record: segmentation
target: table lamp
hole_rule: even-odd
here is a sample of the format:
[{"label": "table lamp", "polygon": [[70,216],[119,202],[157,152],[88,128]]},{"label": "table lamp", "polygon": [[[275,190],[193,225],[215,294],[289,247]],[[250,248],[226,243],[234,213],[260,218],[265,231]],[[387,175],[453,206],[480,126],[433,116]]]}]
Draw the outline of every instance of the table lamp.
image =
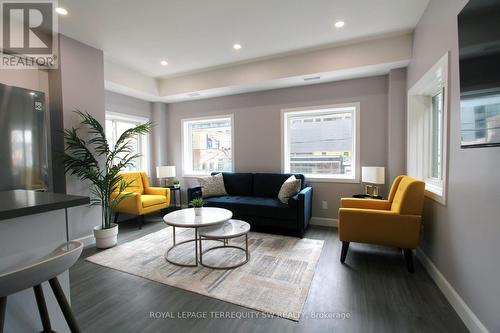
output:
[{"label": "table lamp", "polygon": [[362,166],[362,182],[370,184],[375,184],[373,185],[366,185],[365,188],[366,194],[370,196],[375,197],[380,195],[379,188],[377,185],[385,184],[385,167],[366,167]]},{"label": "table lamp", "polygon": [[[164,178],[174,178],[176,175],[176,167],[174,166],[157,166],[156,168],[157,176],[160,180]],[[165,186],[167,186],[167,182],[165,180]]]}]

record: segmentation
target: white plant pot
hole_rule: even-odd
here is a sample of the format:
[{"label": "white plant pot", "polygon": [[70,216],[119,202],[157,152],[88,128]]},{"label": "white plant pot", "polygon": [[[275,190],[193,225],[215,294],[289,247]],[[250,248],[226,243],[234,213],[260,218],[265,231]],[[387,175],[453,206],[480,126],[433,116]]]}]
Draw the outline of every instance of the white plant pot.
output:
[{"label": "white plant pot", "polygon": [[194,208],[195,214],[195,216],[201,216],[202,214],[202,207],[196,207]]},{"label": "white plant pot", "polygon": [[94,236],[96,240],[96,247],[102,249],[104,249],[112,247],[116,245],[117,244],[118,226],[117,224],[112,224],[111,228],[104,229],[103,230],[101,226],[95,226],[93,232],[94,232]]}]

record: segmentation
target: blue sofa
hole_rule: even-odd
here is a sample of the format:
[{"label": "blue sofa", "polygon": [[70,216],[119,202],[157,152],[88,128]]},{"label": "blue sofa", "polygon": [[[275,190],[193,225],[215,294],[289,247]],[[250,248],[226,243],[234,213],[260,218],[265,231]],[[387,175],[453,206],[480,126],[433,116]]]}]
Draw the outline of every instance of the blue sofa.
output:
[{"label": "blue sofa", "polygon": [[[258,173],[223,173],[224,185],[228,195],[204,198],[205,206],[225,208],[233,212],[233,218],[244,220],[251,224],[253,230],[260,230],[268,232],[292,234],[296,236],[302,237],[309,224],[311,216],[313,188],[307,186],[305,177],[301,174],[295,174],[296,179],[301,179],[301,190],[285,204],[278,200],[277,196],[283,183],[292,174]],[[188,198],[189,202],[194,198],[202,196],[202,186],[196,186],[188,189]]]}]

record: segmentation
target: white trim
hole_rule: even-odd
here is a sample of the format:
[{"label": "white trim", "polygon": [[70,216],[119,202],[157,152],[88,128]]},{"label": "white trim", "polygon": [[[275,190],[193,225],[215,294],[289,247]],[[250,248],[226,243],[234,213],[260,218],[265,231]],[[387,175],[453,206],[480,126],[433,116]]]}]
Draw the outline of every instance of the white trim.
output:
[{"label": "white trim", "polygon": [[329,218],[319,217],[311,217],[310,224],[310,225],[323,226],[335,228],[339,227],[338,226],[338,219]]},{"label": "white trim", "polygon": [[354,102],[352,103],[348,103],[310,106],[304,107],[282,109],[280,118],[281,126],[281,171],[284,173],[288,173],[287,168],[288,160],[287,162],[288,155],[287,151],[288,147],[287,140],[287,132],[288,128],[285,124],[287,114],[300,113],[300,114],[315,113],[319,111],[331,109],[340,109],[344,108],[349,110],[353,108],[355,109],[353,113],[354,117],[353,131],[354,141],[353,149],[354,165],[353,171],[354,175],[352,177],[327,175],[323,176],[318,174],[306,175],[307,179],[312,182],[354,183],[360,183],[360,121],[360,102]]},{"label": "white trim", "polygon": [[359,179],[335,177],[324,177],[318,178],[317,175],[303,175],[305,176],[308,183],[360,183]]},{"label": "white trim", "polygon": [[73,240],[78,241],[83,242],[84,248],[89,246],[95,244],[95,239],[93,234],[92,234],[79,238]]},{"label": "white trim", "polygon": [[[407,103],[407,133],[406,138],[407,160],[407,174],[419,179],[423,179],[426,183],[426,188],[425,195],[443,205],[446,205],[447,193],[448,156],[449,118],[449,106],[450,102],[449,85],[449,62],[450,53],[447,52],[408,90]],[[439,91],[443,91],[443,117],[442,128],[443,132],[442,143],[442,159],[441,163],[442,173],[442,180],[429,179],[428,175],[429,155],[430,144],[429,139],[429,113],[431,98]]]},{"label": "white trim", "polygon": [[106,110],[105,113],[105,119],[108,120],[118,120],[129,121],[131,120],[136,121],[142,123],[148,122],[150,120],[148,117],[144,117],[135,115],[133,115],[126,113],[120,113]]},{"label": "white trim", "polygon": [[219,119],[224,119],[229,118],[231,123],[231,154],[232,164],[231,171],[234,172],[235,170],[235,161],[234,157],[235,147],[235,137],[234,130],[235,126],[234,121],[234,114],[227,114],[223,115],[218,115],[201,117],[189,118],[185,118],[181,119],[181,163],[182,177],[187,178],[191,178],[210,175],[212,171],[206,172],[207,173],[202,172],[194,174],[185,172],[186,159],[185,132],[185,126],[186,122],[192,122],[208,120]]},{"label": "white trim", "polygon": [[450,283],[446,279],[443,274],[439,271],[432,261],[425,254],[419,247],[416,252],[417,257],[433,280],[460,317],[470,332],[489,333],[488,329],[483,325],[479,319],[460,296]]}]

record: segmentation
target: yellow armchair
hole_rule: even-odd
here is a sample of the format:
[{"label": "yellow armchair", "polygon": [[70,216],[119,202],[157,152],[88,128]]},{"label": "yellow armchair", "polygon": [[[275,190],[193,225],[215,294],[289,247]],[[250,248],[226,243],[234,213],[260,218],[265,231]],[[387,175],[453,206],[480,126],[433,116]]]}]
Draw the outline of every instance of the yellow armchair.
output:
[{"label": "yellow armchair", "polygon": [[345,198],[341,199],[341,207],[339,211],[339,238],[342,242],[341,263],[345,262],[350,242],[369,243],[403,248],[409,272],[413,272],[413,265],[412,250],[416,248],[419,243],[421,219],[424,199],[425,183],[408,176],[397,176],[393,183],[387,200],[357,199]]},{"label": "yellow armchair", "polygon": [[[150,187],[146,172],[120,172],[124,182],[131,182],[129,186],[122,194],[129,193],[129,195],[124,199],[114,208],[115,216],[115,224],[120,213],[125,213],[139,216],[138,217],[138,225],[140,230],[142,228],[143,218],[144,215],[167,208],[170,204],[170,191],[168,188],[154,187]],[[114,198],[118,196],[119,192],[114,192],[111,197]]]}]

